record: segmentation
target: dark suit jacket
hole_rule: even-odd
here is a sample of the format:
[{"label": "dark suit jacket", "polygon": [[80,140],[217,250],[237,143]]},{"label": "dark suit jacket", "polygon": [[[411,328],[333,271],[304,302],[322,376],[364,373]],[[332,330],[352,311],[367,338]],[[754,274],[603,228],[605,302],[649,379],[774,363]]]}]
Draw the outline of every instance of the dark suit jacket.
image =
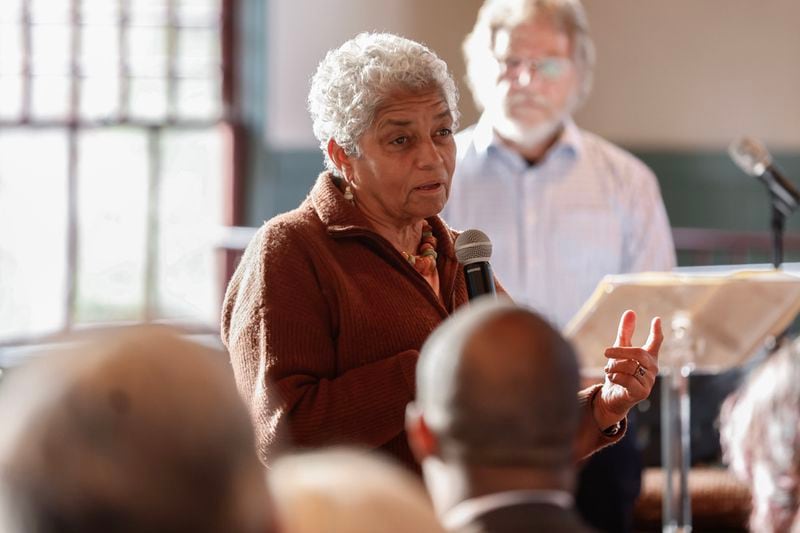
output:
[{"label": "dark suit jacket", "polygon": [[453,533],[591,533],[595,531],[584,523],[574,509],[564,509],[558,506],[538,503],[523,503],[495,509],[477,517],[469,524]]}]

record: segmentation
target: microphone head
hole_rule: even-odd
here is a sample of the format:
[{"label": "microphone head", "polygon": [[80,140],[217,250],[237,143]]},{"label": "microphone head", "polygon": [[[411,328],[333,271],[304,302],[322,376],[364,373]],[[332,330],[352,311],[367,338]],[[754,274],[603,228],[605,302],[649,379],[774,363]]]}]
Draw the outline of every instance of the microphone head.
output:
[{"label": "microphone head", "polygon": [[757,177],[763,175],[772,163],[772,158],[764,145],[757,140],[746,136],[735,140],[731,143],[728,149],[729,154],[734,162],[747,174]]},{"label": "microphone head", "polygon": [[478,262],[488,262],[492,253],[492,245],[490,240],[486,234],[479,230],[471,229],[463,232],[458,236],[455,242],[455,252],[458,262],[462,265],[467,265]]}]

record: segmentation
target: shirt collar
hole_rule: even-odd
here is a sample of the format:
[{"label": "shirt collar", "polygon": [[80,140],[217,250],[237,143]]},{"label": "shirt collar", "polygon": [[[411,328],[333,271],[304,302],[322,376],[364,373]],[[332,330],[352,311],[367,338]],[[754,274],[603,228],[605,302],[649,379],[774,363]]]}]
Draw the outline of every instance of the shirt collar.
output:
[{"label": "shirt collar", "polygon": [[469,524],[479,517],[497,509],[518,505],[531,504],[550,505],[569,510],[574,504],[573,496],[566,491],[554,490],[515,490],[490,494],[465,500],[457,504],[444,514],[442,521],[447,530],[458,530]]},{"label": "shirt collar", "polygon": [[582,156],[584,149],[582,136],[579,129],[570,116],[564,121],[564,128],[557,144],[565,149],[571,150],[572,154],[578,158]]},{"label": "shirt collar", "polygon": [[[482,156],[491,151],[510,151],[493,129],[489,115],[484,111],[475,127],[473,135],[473,143],[476,153]],[[564,126],[558,139],[546,156],[548,158],[557,153],[563,153],[578,159],[582,156],[584,148],[582,138],[579,129],[571,117],[567,117],[564,122]]]}]

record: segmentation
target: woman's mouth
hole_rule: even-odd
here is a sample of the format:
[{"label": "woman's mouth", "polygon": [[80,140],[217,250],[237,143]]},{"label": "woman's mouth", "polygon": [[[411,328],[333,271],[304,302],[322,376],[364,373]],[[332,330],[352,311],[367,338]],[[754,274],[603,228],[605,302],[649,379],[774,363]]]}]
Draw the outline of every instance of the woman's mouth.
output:
[{"label": "woman's mouth", "polygon": [[440,189],[442,186],[442,184],[437,182],[437,183],[426,184],[415,188],[415,190],[418,190],[426,192],[436,191]]}]

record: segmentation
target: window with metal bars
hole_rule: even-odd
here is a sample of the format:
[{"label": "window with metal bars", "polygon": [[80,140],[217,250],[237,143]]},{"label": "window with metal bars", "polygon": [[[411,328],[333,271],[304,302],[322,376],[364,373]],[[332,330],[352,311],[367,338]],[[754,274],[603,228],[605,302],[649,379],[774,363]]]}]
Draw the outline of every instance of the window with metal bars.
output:
[{"label": "window with metal bars", "polygon": [[226,82],[228,57],[224,40],[231,0],[4,0],[0,15],[0,345],[20,343],[80,327],[103,323],[163,320],[216,326],[218,316],[220,275],[215,240],[227,214],[227,182],[232,163]]}]

